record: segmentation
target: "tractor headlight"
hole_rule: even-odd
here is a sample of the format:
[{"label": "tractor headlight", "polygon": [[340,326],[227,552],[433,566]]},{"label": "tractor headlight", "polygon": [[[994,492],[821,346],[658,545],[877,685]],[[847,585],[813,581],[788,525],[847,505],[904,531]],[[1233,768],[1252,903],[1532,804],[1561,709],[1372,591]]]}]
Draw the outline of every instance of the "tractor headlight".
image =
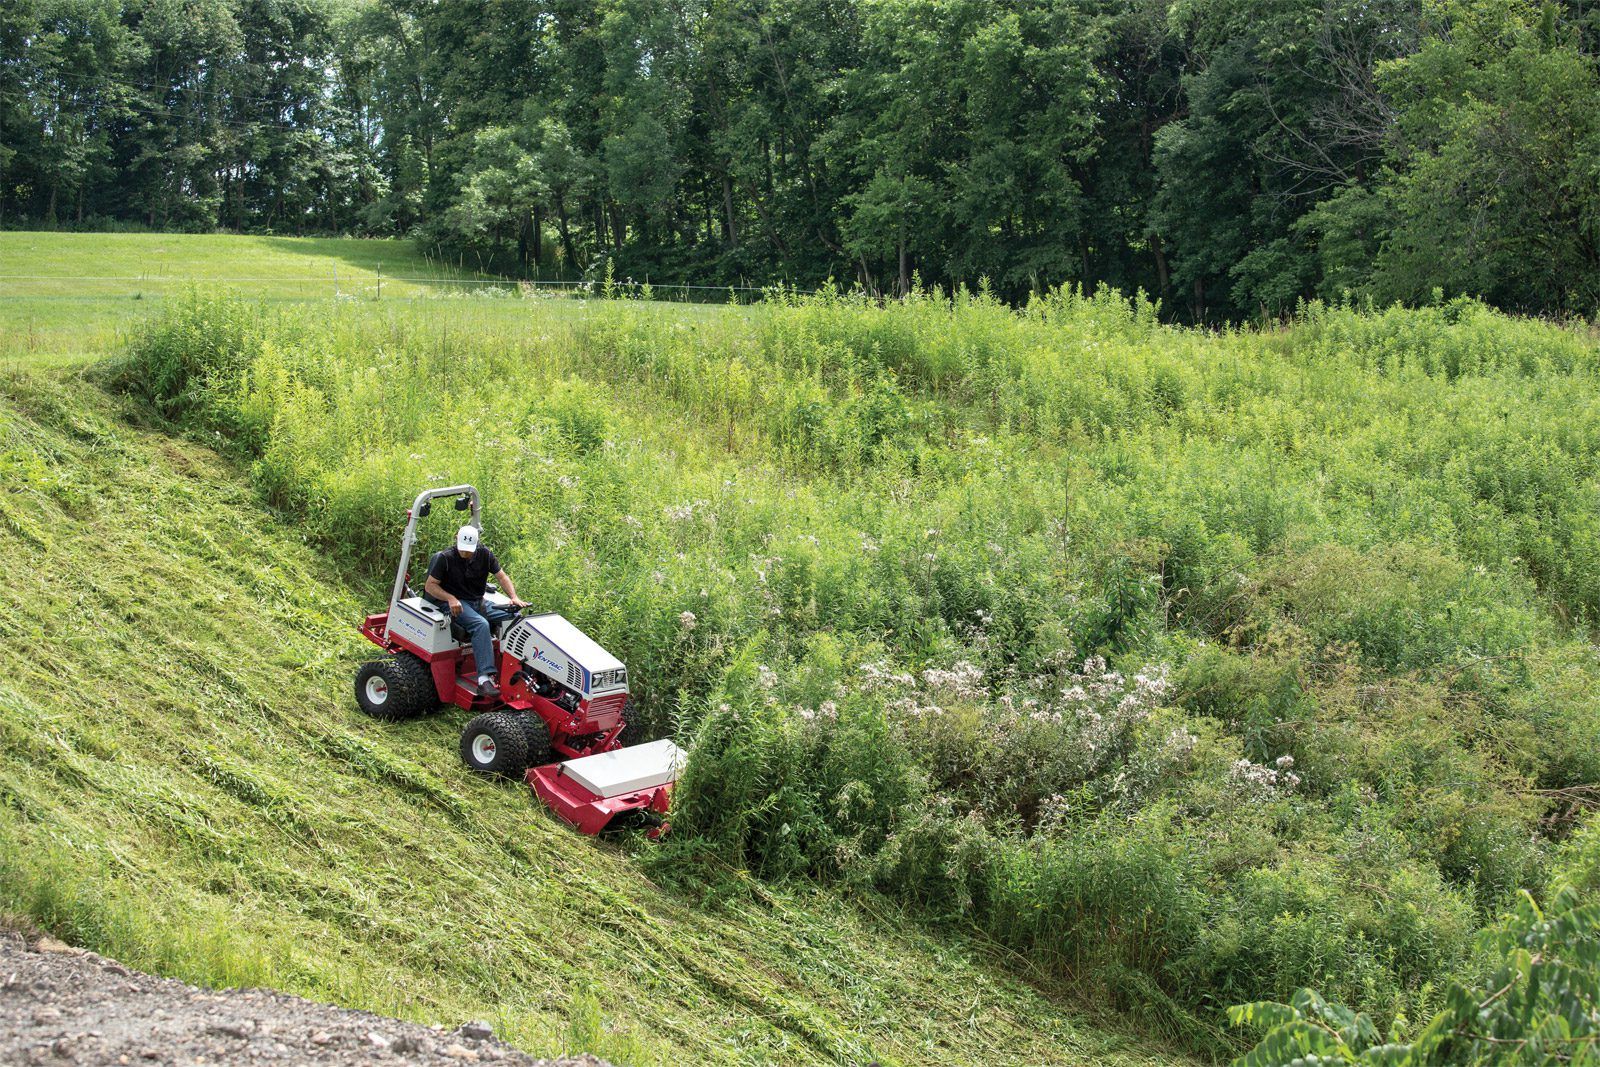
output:
[{"label": "tractor headlight", "polygon": [[618,668],[613,670],[598,672],[593,676],[593,688],[598,689],[610,688],[626,683],[626,668]]}]

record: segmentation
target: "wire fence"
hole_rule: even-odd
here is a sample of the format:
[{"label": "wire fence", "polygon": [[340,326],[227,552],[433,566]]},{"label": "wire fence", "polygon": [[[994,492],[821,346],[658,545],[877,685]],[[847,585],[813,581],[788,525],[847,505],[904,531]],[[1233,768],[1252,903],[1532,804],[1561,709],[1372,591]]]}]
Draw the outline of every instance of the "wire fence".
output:
[{"label": "wire fence", "polygon": [[231,276],[103,275],[50,275],[0,274],[0,299],[139,299],[185,291],[247,288],[268,299],[431,300],[470,297],[502,299],[635,299],[719,304],[755,302],[770,294],[808,295],[812,292],[784,285],[762,286],[640,282],[629,278],[606,281],[520,279],[398,274],[364,271],[356,274]]}]

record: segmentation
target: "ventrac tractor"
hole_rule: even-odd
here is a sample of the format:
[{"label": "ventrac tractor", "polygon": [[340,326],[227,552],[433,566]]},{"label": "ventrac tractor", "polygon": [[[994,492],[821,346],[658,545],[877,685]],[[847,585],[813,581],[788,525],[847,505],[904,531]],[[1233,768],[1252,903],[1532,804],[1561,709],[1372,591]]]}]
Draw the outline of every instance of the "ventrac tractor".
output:
[{"label": "ventrac tractor", "polygon": [[[366,616],[360,632],[388,654],[360,666],[355,678],[355,699],[366,714],[389,721],[414,717],[449,703],[474,713],[460,737],[460,756],[471,770],[525,780],[562,819],[586,833],[598,833],[619,815],[635,811],[657,823],[656,834],[684,755],[670,739],[625,748],[622,742],[629,694],[628,672],[622,663],[560,614],[512,614],[509,599],[492,589],[484,599],[509,614],[494,637],[496,663],[486,673],[475,662],[470,642],[448,612],[419,595],[407,584],[419,520],[429,515],[434,499],[454,498],[456,510],[471,512],[471,524],[481,530],[481,498],[473,485],[461,485],[420,492],[407,514],[397,571],[386,612]],[[495,675],[500,692],[492,697],[480,692],[476,679],[481,672]]]}]

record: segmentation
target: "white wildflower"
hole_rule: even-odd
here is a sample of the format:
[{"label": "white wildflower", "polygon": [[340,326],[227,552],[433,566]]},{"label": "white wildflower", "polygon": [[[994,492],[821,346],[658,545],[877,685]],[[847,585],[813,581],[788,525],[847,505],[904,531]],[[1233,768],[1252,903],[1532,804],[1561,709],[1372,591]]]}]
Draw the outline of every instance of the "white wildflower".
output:
[{"label": "white wildflower", "polygon": [[1247,758],[1238,759],[1230,766],[1229,779],[1247,795],[1255,799],[1265,800],[1275,798],[1291,791],[1299,785],[1302,778],[1287,769],[1293,762],[1292,757],[1284,756],[1275,761],[1274,766],[1256,764]]},{"label": "white wildflower", "polygon": [[698,509],[703,509],[706,505],[706,501],[698,499],[687,503],[667,505],[663,509],[663,515],[670,521],[683,522],[692,518]]},{"label": "white wildflower", "polygon": [[947,670],[932,668],[922,671],[922,681],[932,690],[941,692],[957,699],[977,699],[988,694],[983,684],[983,670],[967,660],[960,660]]},{"label": "white wildflower", "polygon": [[1191,753],[1198,743],[1198,738],[1184,727],[1180,725],[1170,732],[1164,743],[1164,747],[1168,756],[1174,759],[1184,759]]}]

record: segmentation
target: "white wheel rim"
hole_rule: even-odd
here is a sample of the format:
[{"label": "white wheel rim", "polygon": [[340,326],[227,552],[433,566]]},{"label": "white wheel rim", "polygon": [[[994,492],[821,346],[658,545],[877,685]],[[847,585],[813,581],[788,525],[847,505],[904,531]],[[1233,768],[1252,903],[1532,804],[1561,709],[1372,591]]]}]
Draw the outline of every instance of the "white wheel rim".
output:
[{"label": "white wheel rim", "polygon": [[489,734],[479,734],[474,737],[471,744],[471,750],[474,760],[479,764],[485,765],[493,761],[497,750],[496,742]]},{"label": "white wheel rim", "polygon": [[367,680],[365,689],[368,700],[374,704],[383,704],[386,700],[390,689],[387,683],[381,676],[373,676]]}]

